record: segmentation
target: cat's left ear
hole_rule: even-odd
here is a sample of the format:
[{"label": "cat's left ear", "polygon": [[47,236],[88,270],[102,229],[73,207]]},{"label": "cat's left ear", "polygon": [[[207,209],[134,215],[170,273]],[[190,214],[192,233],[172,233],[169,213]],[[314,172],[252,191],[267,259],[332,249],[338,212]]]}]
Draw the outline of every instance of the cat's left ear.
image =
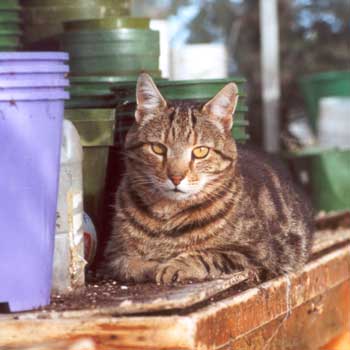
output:
[{"label": "cat's left ear", "polygon": [[159,91],[151,77],[146,73],[141,73],[138,78],[136,90],[136,98],[137,106],[135,114],[136,121],[139,123],[146,116],[152,116],[156,114],[163,109],[167,108],[167,103]]},{"label": "cat's left ear", "polygon": [[203,106],[202,111],[207,114],[213,119],[220,123],[225,131],[230,131],[232,127],[233,123],[233,115],[235,111],[237,105],[238,99],[238,86],[234,83],[229,83],[213,98]]}]

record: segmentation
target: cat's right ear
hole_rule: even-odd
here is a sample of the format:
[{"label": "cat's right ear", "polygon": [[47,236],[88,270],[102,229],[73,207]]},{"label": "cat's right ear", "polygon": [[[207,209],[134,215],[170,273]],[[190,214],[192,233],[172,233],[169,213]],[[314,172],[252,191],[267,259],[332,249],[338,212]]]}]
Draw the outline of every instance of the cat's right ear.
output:
[{"label": "cat's right ear", "polygon": [[136,90],[136,98],[137,106],[135,114],[135,118],[137,123],[141,122],[144,117],[148,115],[154,115],[161,110],[166,108],[167,106],[165,99],[163,98],[151,77],[146,73],[141,73],[138,78]]},{"label": "cat's right ear", "polygon": [[233,123],[233,115],[235,111],[237,105],[238,99],[238,88],[236,84],[232,82],[228,84],[217,93],[217,95],[204,105],[202,111],[208,114],[212,120],[216,121],[223,129],[223,130],[230,131],[232,127]]}]

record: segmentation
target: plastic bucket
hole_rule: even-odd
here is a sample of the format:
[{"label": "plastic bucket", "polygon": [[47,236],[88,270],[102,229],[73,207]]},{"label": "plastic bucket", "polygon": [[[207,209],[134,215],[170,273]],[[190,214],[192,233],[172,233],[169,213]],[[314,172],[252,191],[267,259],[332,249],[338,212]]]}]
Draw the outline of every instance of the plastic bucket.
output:
[{"label": "plastic bucket", "polygon": [[339,96],[350,96],[350,71],[335,71],[333,72],[328,72],[311,75],[300,80],[300,86],[305,99],[306,105],[310,120],[311,125],[316,132],[319,110],[319,101],[322,97]]},{"label": "plastic bucket", "polygon": [[[0,53],[0,64],[2,71],[11,70],[19,87],[5,87],[0,90],[0,141],[1,145],[0,160],[2,175],[0,179],[0,208],[0,307],[8,306],[9,311],[21,311],[35,308],[48,304],[50,299],[54,235],[55,231],[57,196],[64,99],[69,98],[63,87],[56,86],[43,88],[37,88],[40,72],[32,83],[24,73],[22,81],[20,62],[41,60],[48,53]],[[50,53],[53,62],[55,55],[59,61],[68,59],[67,55]],[[16,67],[12,66],[6,69],[7,60],[16,60]],[[10,83],[8,79],[3,80],[0,72],[0,86]],[[66,85],[63,73],[60,80]],[[35,68],[31,74],[35,76]]]}]

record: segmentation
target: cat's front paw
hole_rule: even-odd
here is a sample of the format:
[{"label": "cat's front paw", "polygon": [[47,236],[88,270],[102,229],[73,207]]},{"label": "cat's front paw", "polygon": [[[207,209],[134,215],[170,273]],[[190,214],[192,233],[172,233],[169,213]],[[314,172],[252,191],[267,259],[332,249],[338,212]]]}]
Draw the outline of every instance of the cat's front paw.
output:
[{"label": "cat's front paw", "polygon": [[193,267],[183,263],[180,261],[174,259],[174,260],[159,265],[156,271],[155,279],[157,284],[161,284],[170,285],[178,283],[182,283],[192,281],[199,281],[207,278],[207,275],[203,273],[203,271],[196,269],[193,265]]},{"label": "cat's front paw", "polygon": [[180,264],[170,262],[168,263],[162,264],[157,268],[156,273],[155,279],[157,284],[162,284],[169,285],[181,282],[183,282],[187,279],[185,279],[186,274],[184,270],[186,266],[180,266]]}]

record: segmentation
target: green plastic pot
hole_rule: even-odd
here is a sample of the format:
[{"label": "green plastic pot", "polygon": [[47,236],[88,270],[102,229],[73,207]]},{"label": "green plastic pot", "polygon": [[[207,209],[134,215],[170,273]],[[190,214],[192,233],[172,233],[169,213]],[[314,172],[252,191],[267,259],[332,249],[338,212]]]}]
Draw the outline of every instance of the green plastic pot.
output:
[{"label": "green plastic pot", "polygon": [[103,207],[107,174],[107,166],[108,162],[109,148],[113,145],[115,120],[113,109],[89,109],[69,110],[65,110],[65,118],[71,120],[77,129],[80,136],[83,149],[83,173],[84,209],[91,217],[96,225],[99,234],[103,225],[102,221],[103,213]]},{"label": "green plastic pot", "polygon": [[[104,87],[102,88],[108,87],[108,90],[116,84],[121,83],[126,83],[133,82],[136,86],[136,82],[139,74],[134,75],[112,76],[74,76],[70,77],[70,82],[74,85],[81,85],[82,87],[94,89]],[[157,82],[160,80],[167,80],[165,79],[160,79],[161,73],[159,69],[154,71],[149,71],[149,73],[154,77]]]},{"label": "green plastic pot", "polygon": [[314,206],[318,211],[341,211],[350,209],[350,150],[327,149],[312,148],[290,154],[287,157],[292,164],[297,174],[305,173],[309,174],[311,193]]},{"label": "green plastic pot", "polygon": [[20,24],[15,22],[0,22],[0,33],[9,32],[20,34],[22,34],[22,32]]},{"label": "green plastic pot", "polygon": [[16,10],[20,10],[21,8],[19,2],[19,0],[1,0],[0,5],[0,11],[8,10],[11,11]]},{"label": "green plastic pot", "polygon": [[[238,103],[235,114],[235,119],[234,126],[232,130],[233,136],[238,142],[245,142],[249,137],[246,130],[250,122],[244,120],[245,113],[247,112],[247,107],[244,100],[244,87],[245,79],[241,78],[233,77],[228,79],[169,81],[161,81],[157,82],[157,86],[164,97],[171,101],[184,100],[196,103],[204,103],[208,101],[214,96],[228,83],[233,81],[237,84],[241,98]],[[111,90],[116,94],[116,114],[117,118],[116,135],[116,144],[121,146],[124,141],[125,135],[132,124],[134,120],[134,116],[136,97],[136,85],[133,81],[132,83],[123,83],[115,84]]]},{"label": "green plastic pot", "polygon": [[121,56],[105,56],[88,58],[87,57],[81,60],[73,58],[71,58],[70,63],[71,73],[74,75],[118,75],[118,73],[125,72],[153,71],[159,69],[159,56],[143,56],[139,55],[129,56],[125,55],[125,56],[119,55]]},{"label": "green plastic pot", "polygon": [[[131,103],[126,105],[116,106],[116,124],[115,139],[115,143],[118,147],[122,147],[125,139],[126,134],[134,122],[134,114],[136,107],[135,103]],[[250,138],[249,134],[247,133],[247,129],[249,126],[249,122],[244,119],[247,109],[244,105],[240,107],[238,107],[235,113],[234,121],[232,130],[232,134],[234,138],[237,142],[243,143]]]},{"label": "green plastic pot", "polygon": [[143,17],[117,17],[115,18],[108,18],[93,20],[83,20],[64,22],[64,30],[70,32],[70,31],[103,30],[109,30],[125,28],[142,29],[150,29],[150,19]]},{"label": "green plastic pot", "polygon": [[19,23],[21,22],[20,11],[0,11],[0,23]]},{"label": "green plastic pot", "polygon": [[98,88],[94,88],[77,85],[72,85],[69,89],[70,96],[70,100],[65,101],[66,108],[73,109],[85,109],[108,108],[115,108],[115,98],[114,94],[109,91],[108,87]]},{"label": "green plastic pot", "polygon": [[142,42],[136,44],[132,42],[120,42],[86,43],[86,42],[78,44],[76,43],[72,44],[67,40],[62,40],[62,48],[70,54],[70,57],[93,57],[108,56],[131,55],[139,55],[150,54],[156,56],[160,56],[160,48],[159,41],[153,42],[146,41]]},{"label": "green plastic pot", "polygon": [[319,109],[319,101],[322,97],[335,96],[350,96],[350,71],[335,71],[333,72],[328,72],[311,75],[301,79],[300,84],[305,100],[311,125],[316,132]]},{"label": "green plastic pot", "polygon": [[17,51],[22,47],[17,45],[11,46],[1,46],[0,44],[0,51],[3,52],[13,51]]},{"label": "green plastic pot", "polygon": [[[134,122],[134,114],[135,106],[132,110],[131,107],[129,110],[123,109],[123,110],[116,108],[116,119],[117,121],[115,133],[115,144],[122,148],[125,138],[126,134]],[[234,122],[232,130],[232,135],[237,142],[243,143],[247,141],[250,137],[246,130],[249,126],[249,121],[244,120],[245,112],[236,112]]]},{"label": "green plastic pot", "polygon": [[0,38],[4,36],[17,37],[21,36],[22,35],[22,31],[18,28],[11,29],[6,26],[3,26],[3,29],[0,23]]},{"label": "green plastic pot", "polygon": [[24,2],[23,15],[23,23],[25,43],[28,49],[35,49],[40,48],[40,50],[55,49],[60,49],[60,41],[56,38],[63,33],[63,22],[76,20],[93,19],[103,18],[107,16],[127,16],[130,14],[129,2],[79,0],[81,1],[35,1],[27,0]]},{"label": "green plastic pot", "polygon": [[25,6],[33,7],[41,7],[39,6],[46,7],[68,7],[72,5],[73,2],[75,6],[83,7],[85,6],[89,7],[98,6],[103,6],[108,8],[111,7],[130,7],[130,0],[73,0],[75,1],[69,0],[25,0]]},{"label": "green plastic pot", "polygon": [[148,41],[152,43],[155,41],[159,41],[159,31],[150,30],[134,29],[117,29],[113,30],[104,30],[86,31],[65,33],[63,36],[63,42],[69,42],[71,45],[75,43],[98,43],[107,42],[111,44],[117,44],[117,42],[134,42],[136,46],[143,42]]},{"label": "green plastic pot", "polygon": [[12,35],[0,35],[0,46],[7,47],[15,46],[17,47],[21,45],[20,36]]},{"label": "green plastic pot", "polygon": [[[75,5],[68,7],[26,7],[23,13],[23,20],[25,24],[33,24],[58,23],[60,24],[61,32],[63,32],[63,23],[69,21],[98,18],[103,18],[107,16],[104,8],[94,7],[87,7],[85,6],[81,7]],[[128,9],[122,8],[110,10],[108,15],[112,16],[128,16],[129,14]]]},{"label": "green plastic pot", "polygon": [[[169,80],[157,82],[157,85],[160,91],[167,100],[191,100],[201,102],[207,101],[213,97],[229,82],[235,82],[238,86],[240,98],[239,103],[240,105],[245,97],[245,79],[238,77],[234,77],[230,78],[224,79],[200,80],[194,80],[172,81]],[[117,83],[110,89],[116,94],[116,100],[122,103],[129,102],[136,102],[136,82],[131,82],[129,83]]]}]

